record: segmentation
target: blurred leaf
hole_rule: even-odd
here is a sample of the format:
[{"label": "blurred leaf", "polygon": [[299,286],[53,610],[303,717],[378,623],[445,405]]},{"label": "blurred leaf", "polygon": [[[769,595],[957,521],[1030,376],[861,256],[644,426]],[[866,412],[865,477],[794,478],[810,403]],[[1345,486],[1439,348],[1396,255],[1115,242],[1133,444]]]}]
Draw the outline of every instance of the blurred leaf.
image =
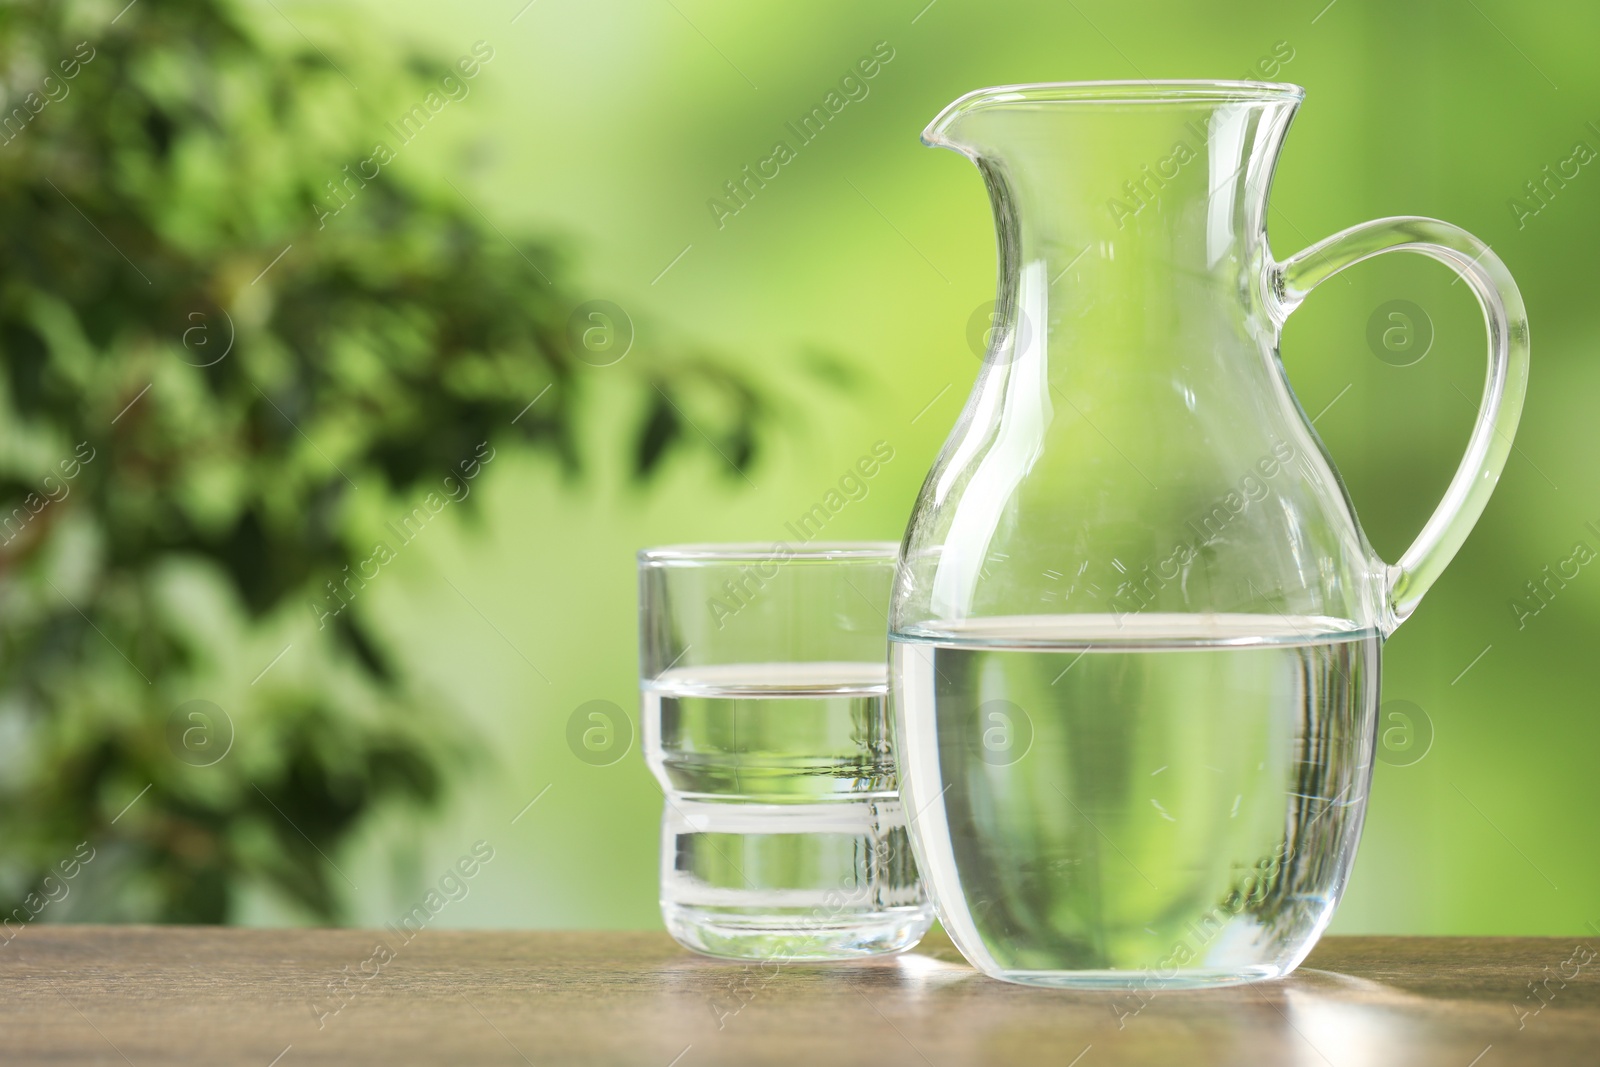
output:
[{"label": "blurred leaf", "polygon": [[[320,921],[338,919],[347,885],[330,858],[380,806],[434,804],[470,749],[446,716],[431,712],[365,618],[375,547],[352,532],[351,501],[359,487],[434,513],[504,447],[542,448],[581,472],[574,418],[596,375],[609,375],[649,398],[634,473],[648,477],[677,446],[712,448],[681,430],[665,397],[690,384],[744,465],[755,458],[754,390],[710,361],[639,352],[614,368],[584,365],[568,348],[568,266],[546,241],[505,238],[479,215],[466,190],[417,185],[391,164],[409,141],[391,123],[454,68],[442,60],[353,35],[309,47],[296,33],[285,51],[226,0],[143,4],[115,16],[115,5],[35,0],[0,7],[0,160],[0,239],[10,271],[0,277],[0,849],[0,898],[22,905],[83,844],[97,857],[79,872],[73,899],[47,917],[218,922],[231,917],[242,885],[268,883]],[[197,727],[171,716],[197,694],[217,693],[229,748],[211,764],[184,748]],[[294,657],[250,680],[285,640]]]}]

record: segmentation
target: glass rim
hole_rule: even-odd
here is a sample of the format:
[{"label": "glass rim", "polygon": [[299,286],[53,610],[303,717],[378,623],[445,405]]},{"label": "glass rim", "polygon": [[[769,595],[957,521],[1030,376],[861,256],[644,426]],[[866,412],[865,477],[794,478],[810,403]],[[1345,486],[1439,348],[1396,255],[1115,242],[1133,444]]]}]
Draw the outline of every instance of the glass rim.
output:
[{"label": "glass rim", "polygon": [[782,541],[768,542],[709,542],[676,544],[640,549],[636,556],[640,566],[687,566],[758,562],[897,562],[900,544],[892,541],[817,541],[796,545]]}]

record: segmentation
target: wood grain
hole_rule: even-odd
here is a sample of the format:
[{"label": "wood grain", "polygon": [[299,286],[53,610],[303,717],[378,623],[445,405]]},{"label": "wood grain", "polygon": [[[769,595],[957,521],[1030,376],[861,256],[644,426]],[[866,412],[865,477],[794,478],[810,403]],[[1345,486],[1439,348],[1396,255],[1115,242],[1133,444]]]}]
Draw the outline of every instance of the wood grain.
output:
[{"label": "wood grain", "polygon": [[1600,939],[1326,938],[1303,969],[1287,980],[1212,991],[1119,995],[1028,989],[991,981],[970,970],[942,937],[898,958],[848,965],[739,965],[695,957],[657,933],[424,931],[407,944],[390,931],[38,926],[23,928],[0,952],[0,1063],[221,1064],[291,1067],[307,1064],[626,1064],[635,1067],[702,1067],[719,1064],[889,1065],[1040,1064],[1080,1067],[1138,1064],[1358,1067],[1370,1064],[1558,1067],[1600,1064]]}]

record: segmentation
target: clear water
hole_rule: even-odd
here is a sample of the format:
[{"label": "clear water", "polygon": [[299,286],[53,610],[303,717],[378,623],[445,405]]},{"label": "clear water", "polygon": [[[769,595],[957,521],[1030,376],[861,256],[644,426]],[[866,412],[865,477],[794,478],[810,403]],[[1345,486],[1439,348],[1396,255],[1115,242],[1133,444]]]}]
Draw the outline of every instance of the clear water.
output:
[{"label": "clear water", "polygon": [[1309,951],[1342,893],[1360,832],[1370,778],[1380,639],[1332,619],[1241,615],[1000,617],[927,634],[896,635],[891,642],[904,786],[922,871],[947,930],[973,963],[997,978],[1041,984],[1150,988],[1241,981],[1287,973]]},{"label": "clear water", "polygon": [[920,886],[896,781],[891,725],[885,707],[887,673],[883,663],[777,663],[673,669],[643,688],[644,753],[665,793],[660,903],[669,929],[682,943],[703,952],[740,958],[828,959],[891,951],[915,945],[932,921]]}]

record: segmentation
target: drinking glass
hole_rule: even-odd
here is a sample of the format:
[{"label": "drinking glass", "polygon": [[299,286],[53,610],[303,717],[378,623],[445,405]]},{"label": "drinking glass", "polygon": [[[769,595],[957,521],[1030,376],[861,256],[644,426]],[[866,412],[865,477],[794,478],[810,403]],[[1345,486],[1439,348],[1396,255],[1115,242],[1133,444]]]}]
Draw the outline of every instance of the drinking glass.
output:
[{"label": "drinking glass", "polygon": [[660,901],[666,928],[682,944],[698,952],[729,958],[807,960],[842,959],[905,950],[918,942],[933,920],[908,842],[906,813],[898,795],[891,722],[886,711],[887,610],[898,550],[893,543],[677,545],[640,551],[641,730],[646,758],[664,794]]}]

